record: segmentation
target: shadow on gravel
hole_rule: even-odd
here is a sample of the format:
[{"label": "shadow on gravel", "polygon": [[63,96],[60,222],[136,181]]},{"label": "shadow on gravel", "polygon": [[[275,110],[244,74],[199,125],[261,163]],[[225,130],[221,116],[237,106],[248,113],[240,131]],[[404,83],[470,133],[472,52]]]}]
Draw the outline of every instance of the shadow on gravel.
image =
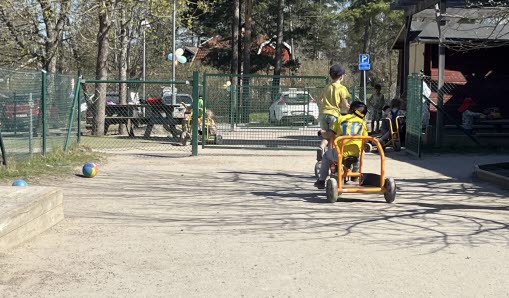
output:
[{"label": "shadow on gravel", "polygon": [[[313,186],[314,179],[308,175],[297,173],[293,174],[277,171],[243,171],[211,170],[181,174],[173,171],[154,171],[147,169],[125,168],[124,172],[90,180],[80,180],[88,195],[81,198],[83,206],[66,212],[67,217],[97,224],[116,224],[132,228],[161,228],[169,234],[181,233],[197,235],[221,234],[231,236],[258,234],[267,236],[266,241],[305,241],[317,239],[366,241],[370,244],[378,244],[391,249],[418,248],[424,253],[433,253],[455,245],[474,247],[485,244],[507,246],[509,242],[509,223],[508,192],[502,192],[487,186],[461,182],[455,179],[397,179],[398,193],[395,204],[386,204],[382,194],[344,194],[336,204],[325,203],[325,190],[316,190]],[[140,177],[125,184],[118,184],[126,175]]]}]

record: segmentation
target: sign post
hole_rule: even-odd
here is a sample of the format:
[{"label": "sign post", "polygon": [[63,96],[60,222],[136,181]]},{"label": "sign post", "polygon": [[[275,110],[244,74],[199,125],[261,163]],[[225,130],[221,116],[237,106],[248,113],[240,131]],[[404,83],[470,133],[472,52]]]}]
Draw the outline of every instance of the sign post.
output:
[{"label": "sign post", "polygon": [[367,98],[367,94],[366,90],[367,86],[367,78],[366,71],[371,69],[370,68],[370,59],[369,54],[360,54],[359,57],[359,68],[363,73],[363,102],[366,103]]}]

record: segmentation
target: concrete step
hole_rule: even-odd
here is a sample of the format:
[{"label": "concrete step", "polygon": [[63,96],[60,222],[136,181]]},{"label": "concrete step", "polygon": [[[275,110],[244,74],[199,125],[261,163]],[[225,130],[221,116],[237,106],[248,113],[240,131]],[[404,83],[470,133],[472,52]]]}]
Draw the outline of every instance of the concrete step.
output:
[{"label": "concrete step", "polygon": [[63,195],[62,190],[58,188],[33,186],[21,187],[0,186],[0,252],[4,252],[29,240],[50,228],[57,223],[64,219],[63,208]]}]

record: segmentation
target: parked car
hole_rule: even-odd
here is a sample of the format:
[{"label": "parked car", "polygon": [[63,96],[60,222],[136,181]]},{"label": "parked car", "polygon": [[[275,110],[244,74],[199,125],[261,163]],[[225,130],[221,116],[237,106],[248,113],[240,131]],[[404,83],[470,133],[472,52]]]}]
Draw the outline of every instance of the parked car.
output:
[{"label": "parked car", "polygon": [[318,124],[319,108],[314,98],[306,91],[291,90],[280,93],[279,97],[273,102],[269,108],[269,121],[273,123],[292,122],[300,122]]},{"label": "parked car", "polygon": [[3,100],[1,104],[1,120],[4,130],[11,131],[16,131],[29,128],[30,123],[30,119],[32,119],[32,126],[35,132],[39,125],[40,108],[41,104],[39,98],[33,98],[31,103],[29,94],[17,94],[14,96]]},{"label": "parked car", "polygon": [[192,106],[193,100],[191,95],[187,94],[183,94],[177,93],[176,96],[175,104],[172,105],[173,98],[172,97],[171,88],[164,88],[163,91],[162,102],[164,105],[173,106],[172,114],[173,118],[178,119],[180,123],[186,116],[186,111]]}]

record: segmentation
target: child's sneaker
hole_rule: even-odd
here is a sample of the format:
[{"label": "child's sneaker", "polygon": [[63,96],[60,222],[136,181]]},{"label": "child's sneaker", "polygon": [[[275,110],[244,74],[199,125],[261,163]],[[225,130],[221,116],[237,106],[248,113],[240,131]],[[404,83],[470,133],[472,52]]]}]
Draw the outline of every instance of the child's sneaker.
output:
[{"label": "child's sneaker", "polygon": [[325,181],[323,180],[317,180],[314,184],[315,187],[319,189],[325,189]]}]

